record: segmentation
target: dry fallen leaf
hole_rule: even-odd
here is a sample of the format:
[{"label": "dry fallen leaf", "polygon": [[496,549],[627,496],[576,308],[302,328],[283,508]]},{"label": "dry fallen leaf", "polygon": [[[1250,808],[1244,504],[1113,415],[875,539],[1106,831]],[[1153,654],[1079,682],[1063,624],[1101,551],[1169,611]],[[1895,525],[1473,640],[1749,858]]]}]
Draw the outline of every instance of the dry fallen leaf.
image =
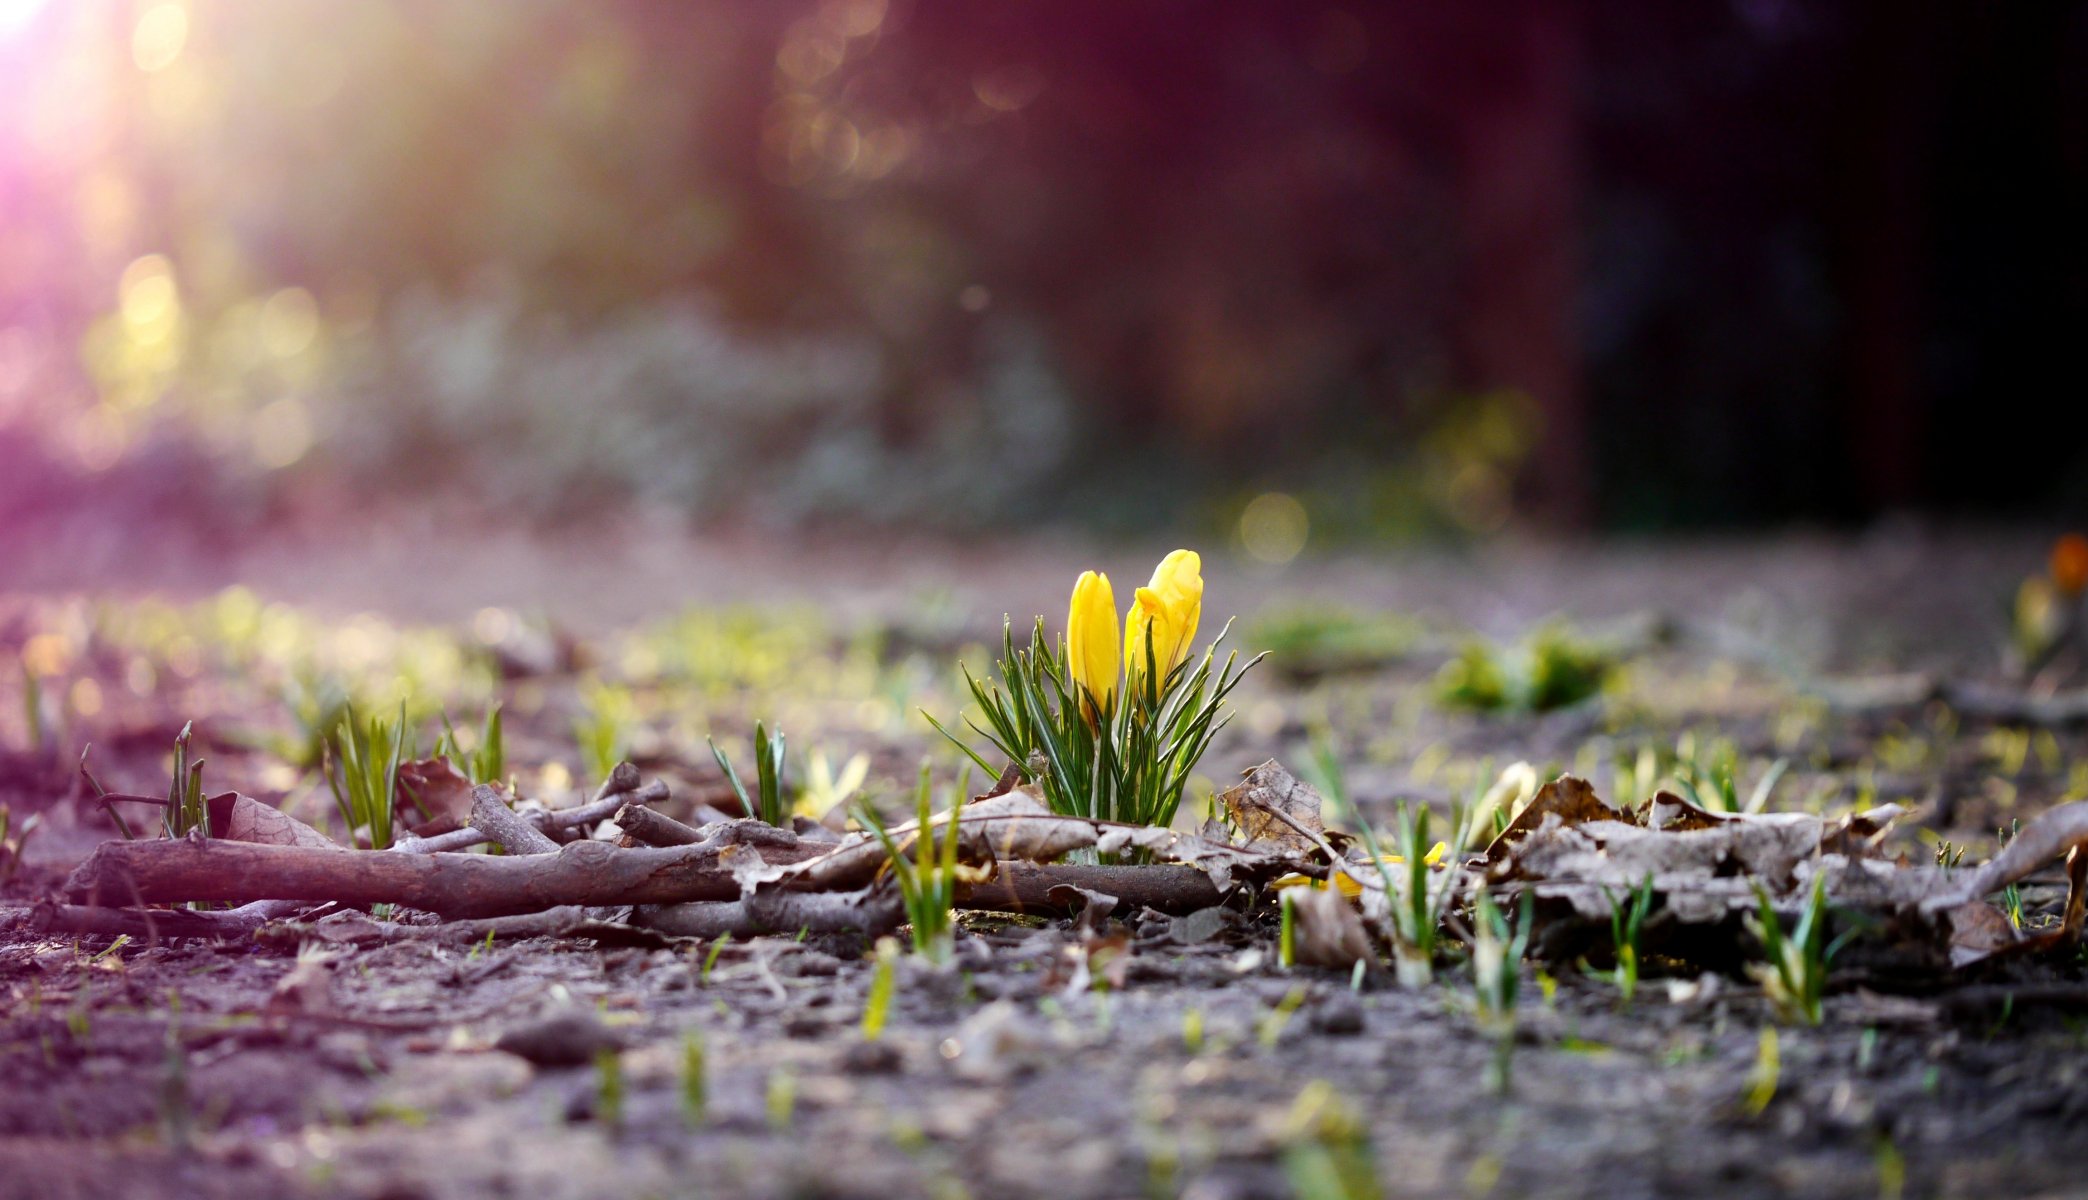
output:
[{"label": "dry fallen leaf", "polygon": [[474,791],[472,782],[446,758],[437,757],[398,765],[394,810],[404,827],[417,836],[427,836],[454,831],[469,823]]},{"label": "dry fallen leaf", "polygon": [[1293,908],[1294,961],[1300,964],[1347,969],[1358,961],[1371,962],[1376,958],[1362,918],[1348,900],[1335,890],[1305,887],[1290,890],[1288,901]]},{"label": "dry fallen leaf", "polygon": [[206,804],[211,835],[219,839],[283,846],[298,846],[324,848],[342,848],[335,841],[323,833],[274,807],[238,793],[227,792],[207,799]]},{"label": "dry fallen leaf", "polygon": [[1323,835],[1322,798],[1316,790],[1295,778],[1272,758],[1243,772],[1243,781],[1216,796],[1217,804],[1227,813],[1249,848],[1270,852],[1309,855],[1319,847],[1314,838]]}]

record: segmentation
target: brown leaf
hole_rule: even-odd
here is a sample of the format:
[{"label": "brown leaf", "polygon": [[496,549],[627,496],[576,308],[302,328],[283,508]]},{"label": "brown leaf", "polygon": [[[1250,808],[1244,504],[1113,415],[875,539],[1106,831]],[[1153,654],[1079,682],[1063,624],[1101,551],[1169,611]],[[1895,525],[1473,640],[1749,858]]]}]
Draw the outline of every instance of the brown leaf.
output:
[{"label": "brown leaf", "polygon": [[473,796],[473,783],[446,758],[437,757],[403,764],[398,767],[395,794],[395,811],[406,829],[417,836],[427,836],[454,831],[469,823]]},{"label": "brown leaf", "polygon": [[211,835],[221,839],[273,845],[327,848],[342,848],[324,833],[273,807],[241,794],[228,792],[206,799],[206,805]]},{"label": "brown leaf", "polygon": [[1307,855],[1319,848],[1312,835],[1323,835],[1322,798],[1316,790],[1295,778],[1272,758],[1243,772],[1243,782],[1221,793],[1216,800],[1246,839],[1245,845],[1258,851]]},{"label": "brown leaf", "polygon": [[1485,857],[1488,864],[1499,863],[1512,846],[1526,838],[1550,816],[1566,827],[1597,820],[1636,824],[1632,815],[1605,804],[1586,781],[1570,775],[1563,775],[1542,787],[1531,801],[1488,846]]},{"label": "brown leaf", "polygon": [[1300,887],[1289,889],[1287,893],[1293,911],[1294,959],[1299,964],[1347,969],[1359,961],[1375,961],[1375,953],[1361,917],[1343,896],[1333,889]]}]

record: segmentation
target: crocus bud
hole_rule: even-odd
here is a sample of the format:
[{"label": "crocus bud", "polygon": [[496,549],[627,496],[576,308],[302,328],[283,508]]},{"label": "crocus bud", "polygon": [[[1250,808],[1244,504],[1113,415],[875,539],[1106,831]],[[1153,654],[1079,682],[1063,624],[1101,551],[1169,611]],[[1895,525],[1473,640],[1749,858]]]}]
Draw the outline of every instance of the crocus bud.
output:
[{"label": "crocus bud", "polygon": [[1119,674],[1118,650],[1116,641],[1117,613],[1108,576],[1088,570],[1079,576],[1072,594],[1067,623],[1067,655],[1073,683],[1084,694],[1090,717],[1110,709]]},{"label": "crocus bud", "polygon": [[1143,676],[1148,660],[1148,638],[1151,646],[1151,657],[1161,680],[1190,653],[1199,620],[1203,587],[1198,553],[1179,549],[1169,554],[1157,567],[1148,586],[1138,589],[1125,622],[1125,662],[1128,675],[1135,679]]}]

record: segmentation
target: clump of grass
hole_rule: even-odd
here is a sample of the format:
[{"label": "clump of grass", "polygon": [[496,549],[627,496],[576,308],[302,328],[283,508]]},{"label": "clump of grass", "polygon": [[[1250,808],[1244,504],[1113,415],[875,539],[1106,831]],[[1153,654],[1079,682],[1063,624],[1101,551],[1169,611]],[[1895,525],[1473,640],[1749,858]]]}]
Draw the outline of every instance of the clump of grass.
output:
[{"label": "clump of grass", "polygon": [[447,715],[443,717],[444,733],[438,741],[435,752],[438,757],[447,758],[458,772],[476,784],[499,784],[506,776],[502,705],[496,703],[489,707],[475,743],[468,752],[464,749]]},{"label": "clump of grass", "polygon": [[1790,765],[1787,759],[1778,759],[1770,765],[1743,801],[1738,788],[1739,758],[1737,748],[1728,738],[1709,739],[1700,743],[1694,734],[1685,734],[1678,740],[1672,778],[1678,792],[1691,803],[1707,811],[1731,813],[1759,813],[1766,809],[1776,787]]},{"label": "clump of grass", "polygon": [[1823,1018],[1823,995],[1830,962],[1857,930],[1852,927],[1830,942],[1825,938],[1827,906],[1824,876],[1816,876],[1806,903],[1790,933],[1786,934],[1765,890],[1758,882],[1754,884],[1760,915],[1748,917],[1747,928],[1763,945],[1766,960],[1748,967],[1781,1018],[1790,1023],[1818,1026]]},{"label": "clump of grass", "polygon": [[1470,641],[1439,670],[1434,687],[1438,703],[1447,708],[1481,711],[1546,712],[1580,703],[1603,690],[1618,666],[1612,654],[1593,643],[1572,634],[1564,625],[1552,623],[1538,629],[1518,647],[1506,648],[1481,640]]},{"label": "clump of grass", "polygon": [[785,735],[778,729],[772,736],[763,722],[757,721],[754,736],[754,748],[756,768],[756,791],[750,796],[730,758],[711,740],[707,739],[715,759],[745,813],[752,815],[773,826],[788,827],[790,815],[784,799]]},{"label": "clump of grass", "polygon": [[166,807],[163,811],[163,829],[167,838],[182,838],[194,831],[200,836],[208,837],[209,833],[207,814],[202,793],[202,760],[190,760],[190,747],[193,722],[184,724],[174,743],[172,774]]},{"label": "clump of grass", "polygon": [[1620,1001],[1628,1006],[1635,996],[1641,961],[1641,937],[1644,920],[1650,908],[1653,892],[1653,875],[1649,872],[1640,885],[1620,900],[1604,888],[1603,893],[1611,908],[1612,945],[1615,963],[1608,976],[1618,989]]},{"label": "clump of grass", "polygon": [[388,849],[394,841],[393,820],[398,767],[408,757],[405,707],[402,703],[393,722],[377,716],[359,720],[352,705],[344,706],[341,721],[330,734],[326,751],[325,774],[350,837],[367,836],[372,849]]},{"label": "clump of grass", "polygon": [[[997,665],[998,684],[963,672],[971,696],[986,724],[970,723],[1029,782],[1037,783],[1052,811],[1091,819],[1163,826],[1172,823],[1191,772],[1227,719],[1223,701],[1262,656],[1240,664],[1234,651],[1221,663],[1214,658],[1226,635],[1223,630],[1199,660],[1191,657],[1168,668],[1156,661],[1148,638],[1144,668],[1124,676],[1107,709],[1097,714],[1074,680],[1064,641],[1048,641],[1040,618],[1025,649],[1017,646],[1010,625],[1004,628],[1003,653]],[[990,775],[999,773],[992,764],[930,714],[923,713],[937,729]]]},{"label": "clump of grass", "polygon": [[[954,944],[952,915],[961,878],[957,858],[961,829],[954,804],[939,843],[932,827],[932,788],[930,767],[923,765],[916,796],[917,818],[911,846],[901,847],[867,805],[859,807],[859,819],[874,834],[886,851],[908,915],[915,952],[937,965],[948,962]],[[969,770],[960,776],[955,795],[960,802],[968,786]],[[905,850],[910,849],[915,857],[909,859]]]}]

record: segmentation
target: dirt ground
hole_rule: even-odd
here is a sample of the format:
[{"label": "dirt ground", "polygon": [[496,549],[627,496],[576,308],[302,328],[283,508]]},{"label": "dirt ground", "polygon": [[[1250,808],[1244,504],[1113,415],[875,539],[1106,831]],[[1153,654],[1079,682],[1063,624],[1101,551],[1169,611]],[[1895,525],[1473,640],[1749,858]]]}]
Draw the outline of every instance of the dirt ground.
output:
[{"label": "dirt ground", "polygon": [[[1488,1085],[1496,1047],[1472,1019],[1470,971],[1450,955],[1429,988],[1276,964],[1274,923],[1240,916],[1198,926],[1124,910],[1130,955],[1119,987],[1078,986],[1065,919],[968,915],[951,969],[904,960],[881,1038],[862,1030],[874,961],[852,934],[647,948],[565,940],[348,946],[58,937],[13,931],[0,949],[0,1196],[1185,1196],[1340,1196],[1341,1164],[1358,1162],[1386,1196],[2088,1195],[2088,1040],[2080,955],[2012,967],[1969,1001],[1838,980],[1819,1028],[1779,1025],[1751,980],[1667,962],[1630,1005],[1574,963],[1527,964],[1506,1087]],[[211,781],[322,820],[332,802],[297,758],[297,681],[322,668],[377,690],[406,671],[463,724],[494,698],[509,706],[508,759],[526,794],[563,805],[588,787],[572,728],[621,690],[623,751],[686,798],[717,786],[703,734],[740,734],[765,715],[834,762],[865,754],[872,796],[891,800],[934,739],[913,710],[956,711],[956,657],[978,665],[1005,612],[1058,614],[1073,571],[1093,563],[1132,579],[1151,548],[840,545],[779,550],[757,536],[701,543],[664,529],[483,539],[409,526],[353,543],[14,555],[0,635],[48,668],[35,723],[9,703],[0,803],[44,818],[0,904],[31,903],[115,828],[81,794],[73,763],[87,741],[95,774],[114,790],[163,793],[173,733],[193,718]],[[1363,811],[1383,820],[1395,798],[1443,804],[1513,761],[1581,772],[1612,796],[1635,753],[1730,740],[1746,782],[1786,761],[1772,806],[1837,812],[1889,801],[1909,806],[1895,844],[1924,862],[1944,838],[1983,860],[2002,825],[2088,793],[2088,742],[2079,728],[2000,725],[1920,700],[1906,673],[1998,682],[2015,583],[2040,563],[2042,532],[1909,529],[1678,545],[1522,546],[1310,561],[1277,570],[1211,560],[1209,606],[1242,614],[1240,641],[1331,605],[1393,617],[1368,641],[1303,642],[1256,673],[1204,771],[1210,786],[1267,757],[1301,765],[1314,734],[1331,739]],[[1548,713],[1468,713],[1435,703],[1431,679],[1468,633],[1516,637],[1555,613],[1615,652],[1622,672],[1600,696]],[[2052,871],[2025,888],[2026,923],[2053,920],[2065,893]],[[2038,985],[2050,1003],[1997,999],[2008,981]]]}]

